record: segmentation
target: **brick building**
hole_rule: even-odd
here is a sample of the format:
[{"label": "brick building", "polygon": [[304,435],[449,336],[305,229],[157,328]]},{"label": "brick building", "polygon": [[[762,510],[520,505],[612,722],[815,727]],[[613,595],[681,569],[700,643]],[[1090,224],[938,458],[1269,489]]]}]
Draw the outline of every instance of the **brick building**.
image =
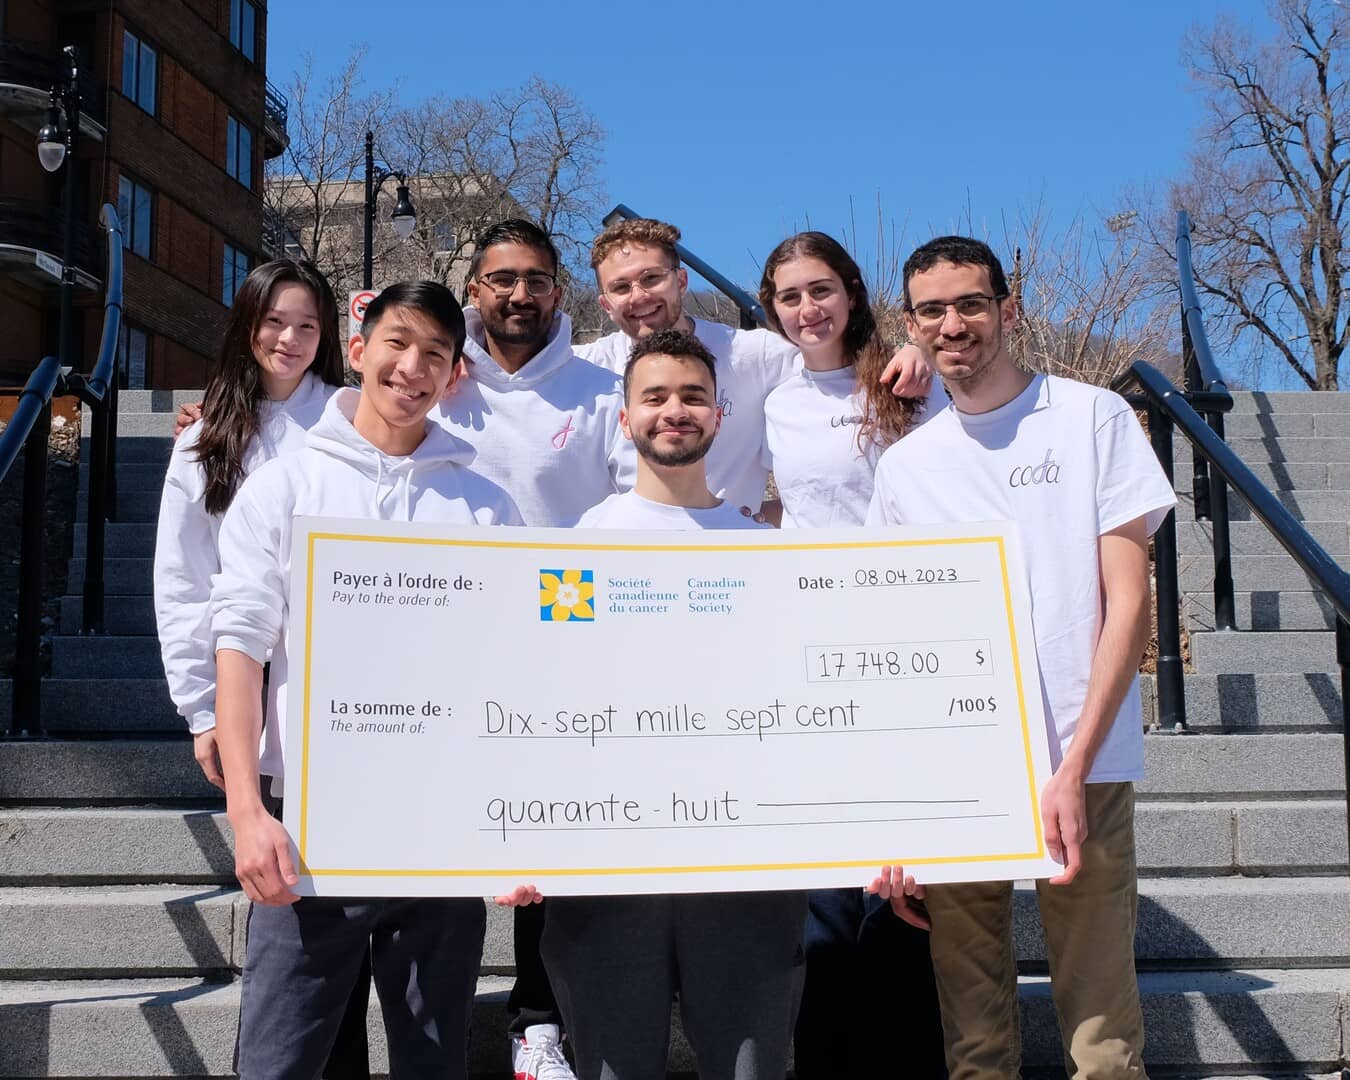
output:
[{"label": "brick building", "polygon": [[40,265],[60,260],[62,249],[62,186],[72,163],[49,175],[37,159],[35,133],[45,118],[49,89],[62,70],[60,49],[73,43],[79,50],[84,110],[73,173],[77,210],[75,262],[82,272],[73,342],[84,371],[94,361],[101,322],[103,255],[96,214],[103,201],[118,206],[125,231],[124,327],[119,359],[123,386],[157,388],[202,386],[236,285],[263,254],[262,162],[285,150],[286,102],[267,85],[265,73],[266,9],[264,0],[5,0],[0,5],[0,305],[7,334],[0,336],[0,382],[20,381],[42,356],[57,350],[58,283]]}]

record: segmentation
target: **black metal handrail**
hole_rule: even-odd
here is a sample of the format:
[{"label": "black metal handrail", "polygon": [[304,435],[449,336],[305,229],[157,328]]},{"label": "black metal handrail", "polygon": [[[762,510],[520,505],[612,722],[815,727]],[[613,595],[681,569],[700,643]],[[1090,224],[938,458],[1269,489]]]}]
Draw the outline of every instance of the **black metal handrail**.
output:
[{"label": "black metal handrail", "polygon": [[[726,296],[738,309],[741,329],[752,329],[766,325],[765,315],[762,307],[754,298],[681,244],[677,243],[675,247],[681,260]],[[607,227],[620,219],[637,219],[643,217],[623,203],[619,203],[604,217],[603,222]]]},{"label": "black metal handrail", "polygon": [[[1341,702],[1346,784],[1347,827],[1350,831],[1350,577],[1308,531],[1195,410],[1182,393],[1154,366],[1140,360],[1130,367],[1131,380],[1147,399],[1152,439],[1170,478],[1172,435],[1175,425],[1192,444],[1194,455],[1206,458],[1216,483],[1231,485],[1323,594],[1335,610],[1335,652],[1341,673]],[[1155,534],[1158,592],[1159,654],[1164,652],[1164,633],[1179,635],[1175,541],[1175,515],[1171,513],[1159,533],[1169,530],[1171,549],[1167,557]],[[1158,668],[1158,708],[1163,721],[1178,720],[1184,729],[1184,691],[1178,659],[1175,673]],[[1172,625],[1164,631],[1165,618]]]},{"label": "black metal handrail", "polygon": [[22,508],[18,610],[10,735],[41,735],[41,662],[40,649],[44,572],[43,536],[45,520],[46,478],[52,397],[73,394],[90,407],[92,419],[83,627],[86,632],[101,632],[103,624],[104,524],[115,501],[115,437],[118,393],[115,367],[121,324],[122,294],[122,228],[115,208],[105,203],[99,214],[107,238],[107,271],[103,329],[99,354],[88,377],[63,368],[57,356],[44,357],[27,381],[9,426],[0,435],[0,481],[5,477],[22,447],[25,456]]}]

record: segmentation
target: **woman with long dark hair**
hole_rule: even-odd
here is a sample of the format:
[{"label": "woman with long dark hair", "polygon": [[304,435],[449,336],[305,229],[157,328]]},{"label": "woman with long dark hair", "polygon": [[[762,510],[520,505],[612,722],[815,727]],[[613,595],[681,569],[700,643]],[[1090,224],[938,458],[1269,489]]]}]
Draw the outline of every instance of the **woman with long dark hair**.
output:
[{"label": "woman with long dark hair", "polygon": [[224,788],[215,746],[215,661],[209,629],[211,576],[218,571],[217,537],[220,521],[245,476],[262,463],[303,445],[305,432],[318,420],[329,397],[343,382],[343,354],[334,295],[323,276],[311,263],[277,259],[253,269],[236,293],[218,355],[207,382],[202,416],[177,439],[168,467],[158,523],[154,571],[154,601],[162,655],[171,697],[194,737],[194,753],[208,780]]},{"label": "woman with long dark hair", "polygon": [[[881,337],[859,266],[837,240],[819,232],[800,232],[779,244],[765,262],[759,297],[770,326],[799,348],[803,366],[766,398],[766,448],[782,504],[784,527],[861,526],[872,495],[874,469],[883,451],[948,403],[940,382],[935,379],[926,399],[896,398],[880,379],[893,350]],[[885,1044],[904,1046],[905,1073],[918,1079],[946,1077],[940,1017],[926,935],[895,917],[887,903],[856,888],[810,892],[805,940],[806,977],[795,1037],[795,1067],[798,1080],[823,1080],[875,1073],[880,1033],[885,1032]]]},{"label": "woman with long dark hair", "polygon": [[784,509],[783,526],[812,527],[861,525],[870,499],[875,463],[884,450],[946,404],[946,394],[936,379],[926,399],[897,398],[881,380],[893,348],[881,337],[860,268],[844,248],[826,233],[807,231],[787,238],[772,251],[765,263],[759,294],[769,325],[801,350],[802,366],[795,375],[773,391],[766,402],[766,446]]}]

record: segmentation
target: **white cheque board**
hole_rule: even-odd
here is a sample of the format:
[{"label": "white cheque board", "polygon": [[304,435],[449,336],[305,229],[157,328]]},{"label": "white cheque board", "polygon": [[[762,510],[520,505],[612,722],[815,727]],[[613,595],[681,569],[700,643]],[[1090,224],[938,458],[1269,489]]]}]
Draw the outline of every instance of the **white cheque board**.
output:
[{"label": "white cheque board", "polygon": [[1038,811],[1039,791],[1051,772],[1018,536],[1012,523],[914,529],[698,532],[456,528],[300,518],[295,521],[290,629],[285,822],[301,860],[301,893],[324,895],[483,895],[534,882],[547,895],[861,886],[885,863],[900,862],[927,882],[1042,877],[1052,874]]}]

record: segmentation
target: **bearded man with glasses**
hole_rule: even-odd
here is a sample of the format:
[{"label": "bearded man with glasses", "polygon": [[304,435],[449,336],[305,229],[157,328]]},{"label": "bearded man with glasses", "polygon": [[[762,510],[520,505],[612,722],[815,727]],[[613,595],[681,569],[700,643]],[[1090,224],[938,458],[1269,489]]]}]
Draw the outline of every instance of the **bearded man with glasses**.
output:
[{"label": "bearded man with glasses", "polygon": [[[1064,870],[1035,884],[1068,1076],[1144,1080],[1142,1018],[1132,953],[1137,909],[1133,782],[1143,779],[1144,751],[1138,667],[1150,630],[1148,539],[1175,504],[1175,495],[1129,405],[1118,394],[1074,380],[1028,372],[1015,364],[1007,340],[1019,314],[997,256],[980,240],[942,236],[915,250],[903,267],[907,329],[945,383],[952,404],[886,451],[877,466],[868,526],[1016,520],[1021,530],[1053,772],[1039,798],[1046,848]],[[928,885],[897,871],[873,884],[903,920],[929,927],[951,1080],[1012,1080],[1020,1075],[1020,1033],[1010,882]]]},{"label": "bearded man with glasses", "polygon": [[[467,337],[464,352],[466,375],[431,416],[450,432],[475,447],[474,469],[503,487],[514,499],[527,526],[572,527],[586,510],[634,484],[637,456],[618,423],[623,401],[621,378],[577,356],[572,347],[570,318],[560,310],[559,255],[545,232],[526,220],[507,220],[489,227],[478,240],[469,266],[467,290],[472,306],[465,310]],[[561,1017],[539,953],[545,904],[514,909],[515,982],[508,1001],[514,1074],[518,1080],[575,1080],[561,1050]]]}]

